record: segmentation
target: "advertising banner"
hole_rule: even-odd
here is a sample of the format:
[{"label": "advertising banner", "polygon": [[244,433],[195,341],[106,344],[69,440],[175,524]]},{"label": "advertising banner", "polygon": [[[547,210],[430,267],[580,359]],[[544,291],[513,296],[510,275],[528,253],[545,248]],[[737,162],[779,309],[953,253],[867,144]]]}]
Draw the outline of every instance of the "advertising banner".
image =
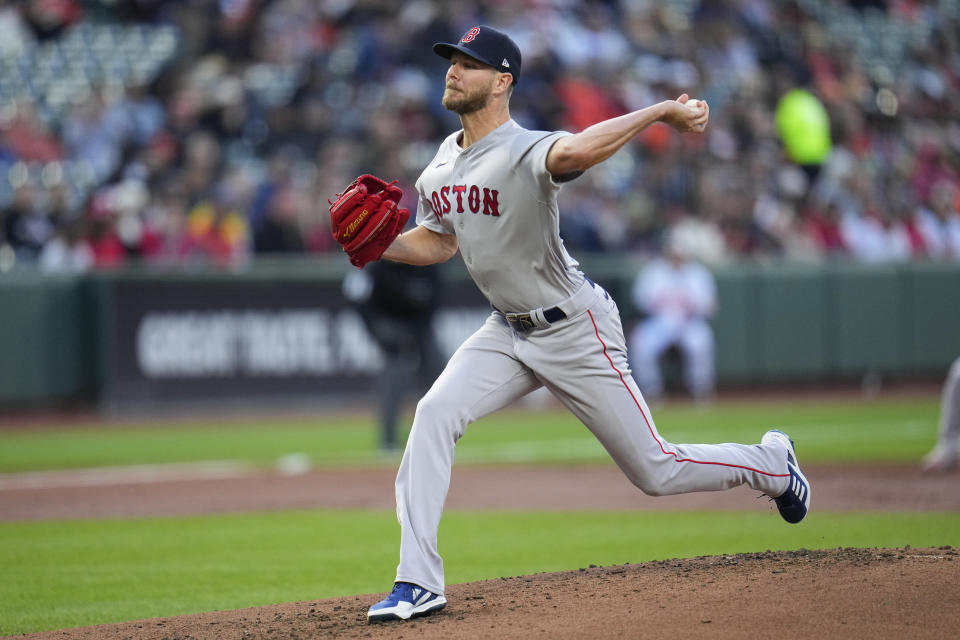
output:
[{"label": "advertising banner", "polygon": [[[307,398],[348,394],[367,387],[383,366],[383,354],[367,330],[361,316],[342,295],[340,281],[271,280],[234,278],[206,279],[123,279],[109,283],[110,293],[101,297],[104,385],[102,399],[107,406],[185,401],[246,400],[291,397]],[[480,326],[491,309],[474,287],[452,287],[434,321],[441,348],[448,357],[461,342]]]}]

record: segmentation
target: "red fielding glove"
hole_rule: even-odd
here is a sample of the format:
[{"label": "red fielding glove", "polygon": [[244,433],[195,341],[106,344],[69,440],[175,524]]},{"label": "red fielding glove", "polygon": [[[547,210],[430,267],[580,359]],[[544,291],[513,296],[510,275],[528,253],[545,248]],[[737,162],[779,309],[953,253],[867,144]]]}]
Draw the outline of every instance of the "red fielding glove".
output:
[{"label": "red fielding glove", "polygon": [[338,194],[330,207],[332,235],[349,256],[351,263],[360,268],[369,262],[379,260],[386,249],[403,230],[410,216],[409,210],[397,207],[403,193],[395,182],[388,183],[372,175],[366,174],[357,178],[342,194]]}]

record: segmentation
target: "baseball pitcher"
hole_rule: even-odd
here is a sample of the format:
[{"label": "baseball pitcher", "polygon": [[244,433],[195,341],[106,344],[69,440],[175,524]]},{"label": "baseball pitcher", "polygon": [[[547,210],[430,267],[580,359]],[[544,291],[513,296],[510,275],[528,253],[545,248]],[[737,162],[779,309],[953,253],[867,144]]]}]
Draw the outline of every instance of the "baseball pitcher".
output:
[{"label": "baseball pitcher", "polygon": [[658,433],[646,403],[632,377],[618,308],[609,293],[586,277],[559,238],[557,198],[564,184],[606,159],[650,125],[661,121],[682,132],[703,132],[708,123],[709,105],[684,95],[586,128],[578,134],[526,130],[510,118],[509,98],[521,75],[521,53],[506,34],[485,25],[469,29],[457,44],[434,44],[433,52],[449,60],[442,106],[459,114],[463,128],[447,137],[416,183],[419,199],[415,228],[401,234],[393,216],[404,217],[388,184],[365,175],[349,204],[337,199],[332,208],[332,225],[356,267],[380,258],[415,265],[438,264],[459,252],[470,274],[493,308],[484,325],[460,347],[419,404],[396,479],[396,506],[401,529],[400,560],[392,593],[368,610],[369,621],[404,619],[437,611],[446,605],[443,563],[438,551],[437,533],[450,480],[455,444],[473,422],[544,385],[586,425],[633,484],[651,496],[717,490],[745,484],[772,497],[787,522],[800,522],[809,508],[810,485],[798,467],[792,440],[780,431],[768,431],[758,444],[687,445],[670,443]]}]

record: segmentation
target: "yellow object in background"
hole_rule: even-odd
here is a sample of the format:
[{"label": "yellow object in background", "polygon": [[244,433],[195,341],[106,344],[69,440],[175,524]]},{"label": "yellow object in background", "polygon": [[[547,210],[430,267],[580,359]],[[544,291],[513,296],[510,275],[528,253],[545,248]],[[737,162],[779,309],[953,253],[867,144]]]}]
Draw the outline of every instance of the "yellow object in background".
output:
[{"label": "yellow object in background", "polygon": [[818,165],[823,163],[831,151],[832,146],[830,134],[829,117],[823,104],[809,91],[802,89],[793,89],[785,94],[777,103],[775,117],[776,126],[789,158],[798,165]]}]

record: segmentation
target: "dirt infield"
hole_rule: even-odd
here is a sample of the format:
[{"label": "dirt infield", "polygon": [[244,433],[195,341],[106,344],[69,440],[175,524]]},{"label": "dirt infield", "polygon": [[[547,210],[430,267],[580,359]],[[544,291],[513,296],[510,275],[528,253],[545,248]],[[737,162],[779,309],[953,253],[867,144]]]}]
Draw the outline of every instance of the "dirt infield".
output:
[{"label": "dirt infield", "polygon": [[[289,475],[238,468],[179,467],[167,468],[0,475],[0,521],[47,519],[164,516],[307,508],[356,508],[393,509],[395,468],[328,470]],[[745,487],[727,491],[652,498],[635,489],[614,465],[570,467],[458,467],[454,471],[446,508],[452,509],[519,509],[523,510],[616,509],[720,509],[749,510],[758,508],[758,494]],[[960,511],[960,470],[945,474],[922,474],[917,465],[805,465],[804,470],[813,485],[813,507],[819,511]],[[765,499],[759,508],[775,508]]]},{"label": "dirt infield", "polygon": [[960,625],[960,555],[956,549],[946,547],[935,549],[801,551],[707,557],[608,567],[591,567],[569,572],[512,577],[448,587],[449,607],[428,617],[405,622],[367,624],[364,610],[379,594],[149,620],[19,636],[33,640],[180,640],[348,638],[486,639],[522,638],[671,639],[688,637],[733,638],[835,638],[876,640],[890,638],[955,638]]},{"label": "dirt infield", "polygon": [[[38,640],[142,640],[324,638],[495,638],[670,638],[683,637],[870,638],[955,638],[960,627],[960,552],[946,546],[939,549],[796,551],[676,560],[499,579],[447,587],[448,607],[434,616],[403,623],[366,624],[365,611],[381,594],[210,613],[17,636]],[[0,476],[0,521],[48,519],[157,516],[297,508],[393,508],[394,468],[310,472],[291,476],[239,468],[179,467]],[[450,509],[776,509],[748,489],[660,498],[647,497],[632,487],[614,466],[456,468],[447,504]],[[805,466],[813,487],[813,508],[822,511],[960,511],[959,473],[922,475],[915,465]]]}]

